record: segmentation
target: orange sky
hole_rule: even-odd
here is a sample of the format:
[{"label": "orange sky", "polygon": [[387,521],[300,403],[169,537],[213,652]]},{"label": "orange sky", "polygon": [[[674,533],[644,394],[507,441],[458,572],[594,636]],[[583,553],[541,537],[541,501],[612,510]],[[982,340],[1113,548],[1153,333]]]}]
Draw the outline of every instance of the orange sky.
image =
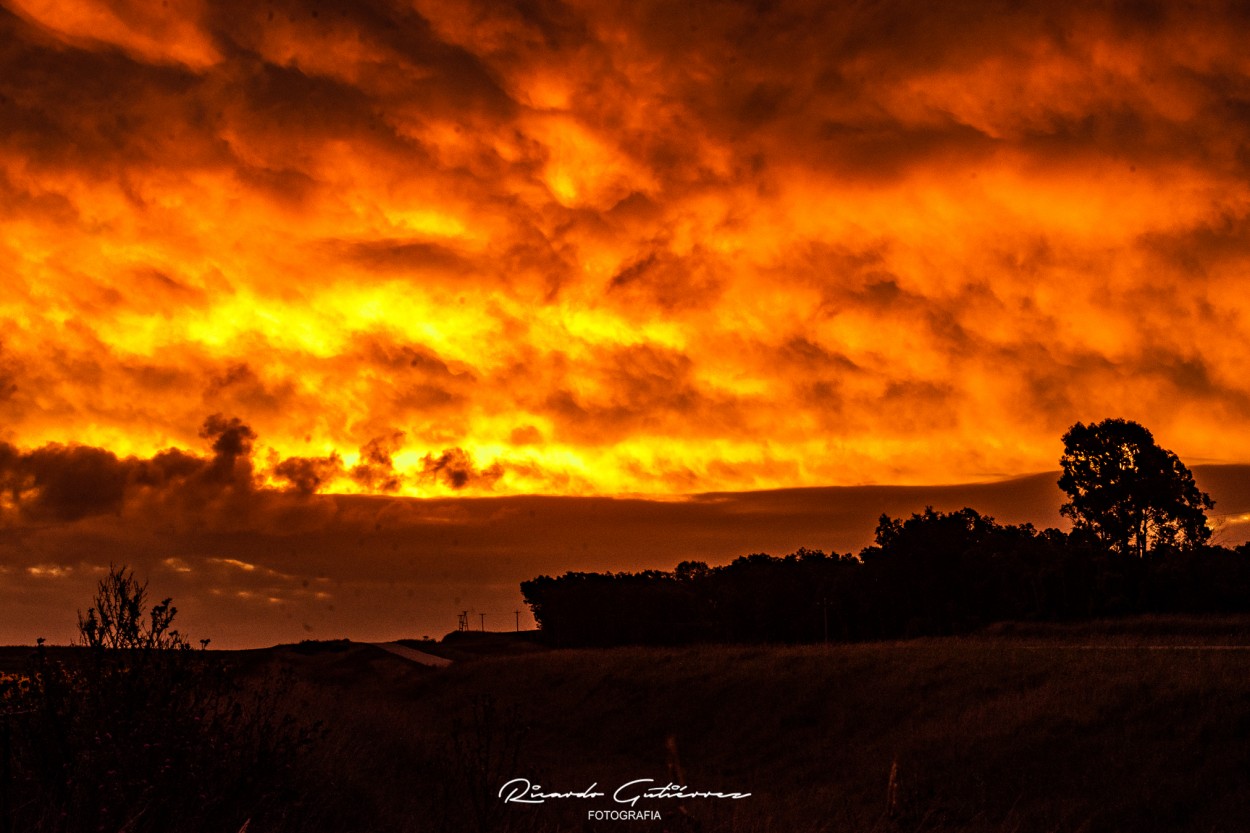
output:
[{"label": "orange sky", "polygon": [[[197,448],[203,419],[216,412],[241,419],[257,432],[258,472],[278,485],[281,459],[340,456],[322,491],[375,491],[387,484],[406,494],[642,494],[825,484],[966,482],[1054,468],[1057,438],[1070,423],[1113,415],[1140,420],[1190,463],[1250,461],[1246,272],[1249,206],[1246,25],[1231,12],[1120,3],[1103,11],[985,4],[781,4],[770,13],[735,4],[429,2],[310,4],[8,0],[0,19],[0,241],[4,264],[2,438],[20,447],[74,441],[144,456],[168,447]],[[383,484],[349,476],[363,446],[381,441],[398,474]],[[451,450],[462,478],[433,465]]]},{"label": "orange sky", "polygon": [[[1055,469],[1068,425],[1113,416],[1139,420],[1187,463],[1250,463],[1250,309],[1244,276],[1250,265],[1250,17],[1234,3],[698,3],[451,0],[309,2],[0,0],[0,460],[5,528],[70,523],[165,500],[161,489],[225,489],[416,496],[653,496],[805,486],[982,482]],[[101,449],[94,459],[49,443]]]}]

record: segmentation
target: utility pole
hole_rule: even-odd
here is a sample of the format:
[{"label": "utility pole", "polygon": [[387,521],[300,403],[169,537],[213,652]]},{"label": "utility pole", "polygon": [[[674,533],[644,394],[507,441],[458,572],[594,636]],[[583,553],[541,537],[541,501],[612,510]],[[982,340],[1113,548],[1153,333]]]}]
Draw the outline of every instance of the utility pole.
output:
[{"label": "utility pole", "polygon": [[484,621],[485,613],[480,613],[481,621],[481,629],[484,633],[485,631]]},{"label": "utility pole", "polygon": [[516,631],[518,632],[520,631],[519,622],[519,609],[515,611],[514,610],[516,617]]}]

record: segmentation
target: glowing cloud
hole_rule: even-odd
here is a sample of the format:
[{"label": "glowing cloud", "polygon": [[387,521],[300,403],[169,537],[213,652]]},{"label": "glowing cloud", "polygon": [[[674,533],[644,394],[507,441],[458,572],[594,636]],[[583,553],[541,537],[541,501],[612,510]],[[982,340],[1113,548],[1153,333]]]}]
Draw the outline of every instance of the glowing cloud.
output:
[{"label": "glowing cloud", "polygon": [[[1190,463],[1250,460],[1249,306],[1242,285],[1250,263],[1246,19],[1238,7],[1019,5],[988,15],[983,4],[736,4],[440,2],[237,3],[9,0],[0,11],[0,316],[0,432],[29,482],[12,487],[7,509],[66,519],[120,504],[141,458],[154,477],[161,450],[235,442],[186,478],[233,478],[297,492],[451,495],[674,493],[823,484],[961,482],[1052,469],[1067,425],[1113,415],[1139,420]],[[73,462],[98,489],[90,495],[47,476]],[[207,426],[214,413],[240,422]]]}]

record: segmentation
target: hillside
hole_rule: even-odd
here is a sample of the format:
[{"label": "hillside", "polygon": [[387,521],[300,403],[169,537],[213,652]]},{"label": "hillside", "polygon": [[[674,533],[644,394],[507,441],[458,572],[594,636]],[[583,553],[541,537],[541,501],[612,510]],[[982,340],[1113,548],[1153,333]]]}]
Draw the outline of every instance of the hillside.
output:
[{"label": "hillside", "polygon": [[[326,825],[355,830],[479,829],[477,809],[489,830],[557,830],[878,831],[882,830],[1053,831],[1200,831],[1248,829],[1250,752],[1250,621],[1155,619],[1075,627],[1006,627],[972,638],[845,646],[574,650],[467,659],[439,672],[408,666],[365,645],[313,656],[274,652],[269,660],[290,663],[299,681],[298,708],[332,727],[318,756],[324,782],[312,807]],[[642,777],[666,783],[677,764],[692,790],[753,793],[743,800],[690,799],[681,818],[676,800],[655,800],[664,822],[587,822],[587,810],[615,806],[609,800],[554,799],[537,806],[503,805],[496,793],[505,781],[523,776],[551,791],[603,790]]]}]

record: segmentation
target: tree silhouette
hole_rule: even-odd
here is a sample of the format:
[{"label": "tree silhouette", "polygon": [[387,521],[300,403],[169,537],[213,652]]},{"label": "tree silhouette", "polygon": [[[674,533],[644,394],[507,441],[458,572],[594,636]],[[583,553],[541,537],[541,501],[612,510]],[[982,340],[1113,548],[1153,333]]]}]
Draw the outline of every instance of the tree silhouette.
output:
[{"label": "tree silhouette", "polygon": [[79,614],[80,643],[89,647],[110,648],[185,649],[190,645],[172,625],[177,609],[172,606],[172,599],[167,598],[152,607],[148,621],[144,622],[143,613],[147,597],[147,583],[138,581],[132,571],[111,565],[108,575],[98,582],[95,604],[85,616]]},{"label": "tree silhouette", "polygon": [[1058,483],[1071,499],[1061,507],[1061,513],[1074,521],[1077,530],[1088,534],[1118,553],[1142,556],[1160,546],[1189,550],[1206,542],[1210,535],[1204,511],[1215,506],[1209,496],[1198,489],[1189,470],[1174,453],[1158,446],[1150,432],[1138,423],[1121,419],[1108,419],[1096,424],[1075,423],[1064,436],[1063,473]]},{"label": "tree silhouette", "polygon": [[1050,528],[1039,531],[1030,524],[1003,525],[971,508],[939,512],[930,507],[907,518],[881,515],[874,544],[852,557],[803,548],[782,558],[756,552],[719,567],[685,560],[669,572],[570,573],[522,581],[521,590],[546,640],[557,645],[681,644],[694,642],[787,643],[889,639],[966,633],[995,622],[1087,619],[1148,613],[1219,613],[1250,611],[1250,543],[1234,549],[1210,545],[1205,512],[1214,505],[1175,454],[1158,446],[1148,430],[1134,422],[1111,418],[1092,425],[1076,424],[1065,434],[1060,484],[1070,498],[1061,511],[1076,522],[1071,532]]}]

